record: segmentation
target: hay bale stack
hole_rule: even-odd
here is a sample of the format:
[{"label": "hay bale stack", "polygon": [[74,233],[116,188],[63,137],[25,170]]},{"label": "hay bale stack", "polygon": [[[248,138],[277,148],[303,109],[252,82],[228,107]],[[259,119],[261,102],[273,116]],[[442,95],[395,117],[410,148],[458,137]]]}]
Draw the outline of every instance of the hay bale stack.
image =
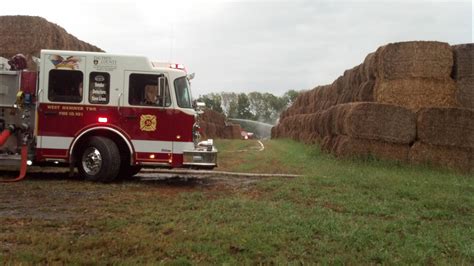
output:
[{"label": "hay bale stack", "polygon": [[228,139],[239,139],[242,137],[241,133],[242,129],[240,125],[241,124],[237,124],[229,123],[225,126],[225,138]]},{"label": "hay bale stack", "polygon": [[213,123],[219,125],[225,126],[225,121],[226,119],[224,114],[214,111],[210,109],[204,109],[204,114],[203,112],[200,116],[201,121],[204,122],[209,123]]},{"label": "hay bale stack", "polygon": [[375,56],[376,64],[375,76],[376,78],[374,97],[377,102],[393,104],[403,106],[416,111],[422,108],[429,107],[457,107],[455,82],[451,79],[451,75],[453,64],[453,55],[451,47],[447,43],[435,42],[403,42],[398,43],[389,44],[378,49]]},{"label": "hay bale stack", "polygon": [[411,163],[418,164],[427,164],[459,170],[466,172],[474,172],[474,149],[469,149],[456,147],[433,145],[420,142],[416,142],[411,148],[409,154],[409,159]]},{"label": "hay bale stack", "polygon": [[24,54],[28,59],[28,69],[36,69],[31,56],[39,57],[41,49],[75,50],[80,51],[90,51],[103,52],[101,49],[88,43],[82,41],[78,39],[59,26],[50,22],[43,18],[34,16],[0,16],[0,57],[10,58],[19,53]]},{"label": "hay bale stack", "polygon": [[323,150],[334,154],[339,157],[356,156],[370,156],[401,161],[408,161],[410,150],[410,161],[417,162],[430,161],[435,164],[465,169],[472,166],[474,143],[474,111],[466,108],[474,108],[474,73],[473,69],[474,44],[454,46],[452,49],[447,43],[435,42],[404,42],[385,45],[367,56],[362,64],[346,71],[331,84],[317,87],[300,95],[292,106],[282,114],[279,124],[272,129],[272,137],[290,138],[308,143],[318,142]]},{"label": "hay bale stack", "polygon": [[200,132],[202,139],[217,138],[222,138],[218,132],[219,132],[218,127],[213,123],[200,122]]},{"label": "hay bale stack", "polygon": [[202,115],[200,115],[200,119],[199,124],[201,128],[201,134],[203,138],[226,138],[226,128],[225,115],[217,112],[210,109],[205,109]]},{"label": "hay bale stack", "polygon": [[466,108],[474,109],[474,43],[466,44],[452,46],[453,50],[454,58],[454,64],[452,76],[456,80],[457,90],[456,98],[460,106]]},{"label": "hay bale stack", "polygon": [[422,109],[418,114],[417,122],[418,134],[418,139],[423,142],[428,144],[445,146],[469,148],[474,148],[474,110],[470,109],[454,108],[430,108],[426,109]]}]

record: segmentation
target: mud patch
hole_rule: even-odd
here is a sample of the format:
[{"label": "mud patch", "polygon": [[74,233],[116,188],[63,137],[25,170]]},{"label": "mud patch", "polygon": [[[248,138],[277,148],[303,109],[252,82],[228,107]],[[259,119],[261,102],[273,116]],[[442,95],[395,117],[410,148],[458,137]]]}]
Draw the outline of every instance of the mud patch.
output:
[{"label": "mud patch", "polygon": [[[100,209],[105,206],[109,206],[113,204],[122,204],[135,200],[136,195],[150,194],[162,197],[175,197],[182,193],[204,192],[207,198],[219,197],[231,193],[252,191],[255,183],[259,182],[264,178],[257,176],[244,177],[220,175],[198,175],[174,173],[157,173],[152,170],[140,172],[136,177],[130,179],[109,184],[94,183],[81,180],[77,175],[70,177],[67,168],[32,168],[27,175],[26,180],[17,183],[1,184],[0,197],[0,219],[13,220],[32,220],[63,222],[78,221],[101,216]],[[14,177],[17,172],[9,172],[1,171],[0,178],[4,179]]]}]

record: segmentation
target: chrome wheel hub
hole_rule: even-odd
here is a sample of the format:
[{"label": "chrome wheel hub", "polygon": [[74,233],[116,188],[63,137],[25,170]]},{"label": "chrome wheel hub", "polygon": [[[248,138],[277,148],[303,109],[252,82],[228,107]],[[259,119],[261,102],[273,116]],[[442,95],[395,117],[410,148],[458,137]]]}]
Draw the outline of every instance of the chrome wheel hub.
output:
[{"label": "chrome wheel hub", "polygon": [[102,158],[100,153],[97,149],[93,147],[88,147],[83,154],[81,162],[82,162],[82,166],[86,174],[90,175],[94,175],[98,174],[101,168],[102,164]]}]

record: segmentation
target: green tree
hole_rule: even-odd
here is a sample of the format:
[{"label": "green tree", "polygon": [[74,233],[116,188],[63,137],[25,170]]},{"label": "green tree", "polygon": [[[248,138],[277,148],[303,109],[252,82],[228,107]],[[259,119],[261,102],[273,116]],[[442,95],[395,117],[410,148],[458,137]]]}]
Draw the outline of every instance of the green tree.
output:
[{"label": "green tree", "polygon": [[271,124],[275,124],[283,110],[284,110],[294,102],[299,94],[299,92],[295,90],[289,90],[279,97],[269,93],[252,92],[247,94],[243,93],[237,94],[233,92],[212,93],[201,96],[200,100],[206,103],[206,105],[213,110],[223,113],[230,118],[238,118],[255,120]]},{"label": "green tree", "polygon": [[290,90],[286,92],[285,92],[282,98],[286,101],[286,105],[289,106],[295,101],[300,92],[295,90]]},{"label": "green tree", "polygon": [[220,113],[225,113],[223,112],[222,103],[222,99],[220,94],[212,93],[198,97],[198,101],[204,102],[206,105],[206,107],[210,109]]},{"label": "green tree", "polygon": [[251,112],[250,109],[250,102],[248,96],[244,93],[242,93],[238,95],[237,106],[237,113],[238,117],[236,118],[247,119],[253,119],[254,117]]},{"label": "green tree", "polygon": [[219,93],[220,94],[222,102],[222,106],[225,114],[229,117],[236,117],[237,115],[237,102],[238,96],[236,93],[230,92],[232,93],[226,92]]}]

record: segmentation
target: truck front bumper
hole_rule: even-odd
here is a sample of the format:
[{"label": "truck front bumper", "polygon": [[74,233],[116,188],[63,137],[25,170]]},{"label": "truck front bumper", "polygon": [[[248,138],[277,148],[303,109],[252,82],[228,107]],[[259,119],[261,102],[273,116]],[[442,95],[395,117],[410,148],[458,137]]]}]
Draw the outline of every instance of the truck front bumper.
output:
[{"label": "truck front bumper", "polygon": [[183,166],[201,168],[211,169],[217,166],[217,149],[213,145],[213,140],[209,140],[200,142],[195,148],[194,150],[184,151],[183,154]]}]

